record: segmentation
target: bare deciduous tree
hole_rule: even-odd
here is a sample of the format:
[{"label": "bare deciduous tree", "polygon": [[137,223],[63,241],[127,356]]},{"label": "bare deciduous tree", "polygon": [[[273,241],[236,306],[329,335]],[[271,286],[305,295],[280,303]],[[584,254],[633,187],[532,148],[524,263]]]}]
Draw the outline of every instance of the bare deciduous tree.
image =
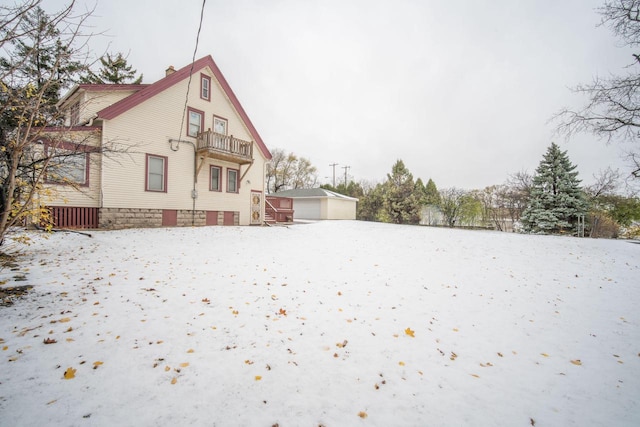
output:
[{"label": "bare deciduous tree", "polygon": [[297,156],[293,153],[287,153],[282,149],[278,148],[271,150],[272,158],[267,165],[266,177],[268,193],[276,193],[280,191],[291,189],[310,188],[317,184],[317,180],[316,167],[311,164],[310,160]]},{"label": "bare deciduous tree", "polygon": [[462,207],[467,191],[453,187],[451,188],[440,190],[440,202],[439,207],[444,218],[445,223],[450,227],[454,227],[461,217],[462,211]]},{"label": "bare deciduous tree", "polygon": [[56,106],[61,90],[69,87],[86,68],[86,37],[83,33],[84,24],[91,12],[77,14],[74,10],[74,1],[58,13],[46,14],[40,7],[41,0],[30,0],[20,5],[0,8],[0,205],[0,245],[11,226],[24,222],[26,217],[33,215],[40,207],[34,205],[34,198],[43,192],[43,184],[47,176],[61,178],[61,163],[74,156],[84,155],[90,150],[83,141],[76,141],[71,149],[59,146],[65,138],[60,128],[63,124],[63,115]]},{"label": "bare deciduous tree", "polygon": [[[633,54],[633,61],[626,69],[626,74],[606,78],[596,77],[591,83],[578,85],[573,90],[588,97],[588,101],[582,109],[563,108],[553,119],[558,120],[558,132],[569,137],[578,132],[588,132],[608,142],[618,139],[638,143],[640,135],[640,54]],[[636,0],[608,0],[598,10],[602,17],[601,25],[606,25],[622,40],[625,45],[634,48],[640,46],[640,3]],[[640,165],[636,162],[631,162],[632,168],[631,175],[640,178]],[[637,152],[631,154],[631,160],[637,160]]]}]

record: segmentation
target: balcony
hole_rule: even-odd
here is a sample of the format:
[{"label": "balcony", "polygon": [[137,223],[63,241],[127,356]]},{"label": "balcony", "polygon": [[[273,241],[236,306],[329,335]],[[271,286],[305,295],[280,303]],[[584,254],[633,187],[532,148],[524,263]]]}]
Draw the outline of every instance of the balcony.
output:
[{"label": "balcony", "polygon": [[197,140],[197,153],[200,155],[207,155],[208,157],[240,164],[248,164],[253,162],[253,143],[249,141],[245,141],[231,136],[221,134],[208,130],[198,135]]}]

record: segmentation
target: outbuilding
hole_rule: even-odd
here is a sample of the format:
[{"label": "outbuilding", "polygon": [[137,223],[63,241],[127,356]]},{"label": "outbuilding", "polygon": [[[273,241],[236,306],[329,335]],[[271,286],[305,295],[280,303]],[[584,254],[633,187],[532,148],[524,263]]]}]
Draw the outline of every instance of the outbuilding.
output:
[{"label": "outbuilding", "polygon": [[320,188],[311,188],[309,189],[298,189],[282,191],[277,193],[269,194],[273,197],[285,197],[293,199],[293,209],[295,212],[295,219],[318,220],[337,220],[341,219],[352,220],[356,220],[356,207],[358,199]]}]

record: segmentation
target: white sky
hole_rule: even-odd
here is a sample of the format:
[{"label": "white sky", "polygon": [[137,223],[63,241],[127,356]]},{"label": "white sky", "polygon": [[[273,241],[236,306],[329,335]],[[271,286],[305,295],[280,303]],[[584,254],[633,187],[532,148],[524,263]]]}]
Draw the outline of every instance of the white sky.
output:
[{"label": "white sky", "polygon": [[[564,106],[580,107],[585,100],[568,89],[577,84],[590,82],[594,76],[621,72],[633,59],[606,27],[597,27],[600,17],[595,10],[603,0],[458,1],[378,0],[333,1],[263,0],[210,1],[206,3],[197,59],[211,53],[269,148],[281,148],[310,159],[319,171],[320,183],[331,182],[331,163],[338,163],[337,174],[343,178],[343,166],[350,166],[349,175],[356,180],[383,181],[396,159],[402,159],[416,178],[433,179],[439,188],[455,186],[471,189],[502,183],[509,174],[523,170],[533,172],[551,141],[559,143],[579,170],[585,185],[593,181],[593,174],[609,166],[624,169],[620,146],[607,146],[590,135],[580,135],[567,142],[554,134],[550,118]],[[129,62],[144,75],[145,84],[160,80],[169,64],[179,68],[191,62],[202,4],[201,0],[167,1],[98,0],[92,25],[110,36],[98,37],[91,43],[97,56],[105,51],[129,53]],[[47,9],[64,3],[60,0],[44,0]],[[93,0],[80,1],[82,8],[96,4]]]}]

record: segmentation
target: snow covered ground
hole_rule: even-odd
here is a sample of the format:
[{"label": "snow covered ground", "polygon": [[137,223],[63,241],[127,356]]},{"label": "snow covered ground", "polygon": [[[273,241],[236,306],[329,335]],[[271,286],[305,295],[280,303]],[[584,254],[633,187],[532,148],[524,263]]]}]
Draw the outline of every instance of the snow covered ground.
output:
[{"label": "snow covered ground", "polygon": [[640,244],[624,241],[521,235],[345,221],[266,228],[240,227],[177,228],[94,232],[93,237],[56,233],[45,239],[38,234],[19,262],[27,282],[12,282],[18,272],[5,269],[0,272],[6,286],[30,284],[34,289],[9,307],[0,308],[0,425],[7,426],[345,426],[640,426]]}]

